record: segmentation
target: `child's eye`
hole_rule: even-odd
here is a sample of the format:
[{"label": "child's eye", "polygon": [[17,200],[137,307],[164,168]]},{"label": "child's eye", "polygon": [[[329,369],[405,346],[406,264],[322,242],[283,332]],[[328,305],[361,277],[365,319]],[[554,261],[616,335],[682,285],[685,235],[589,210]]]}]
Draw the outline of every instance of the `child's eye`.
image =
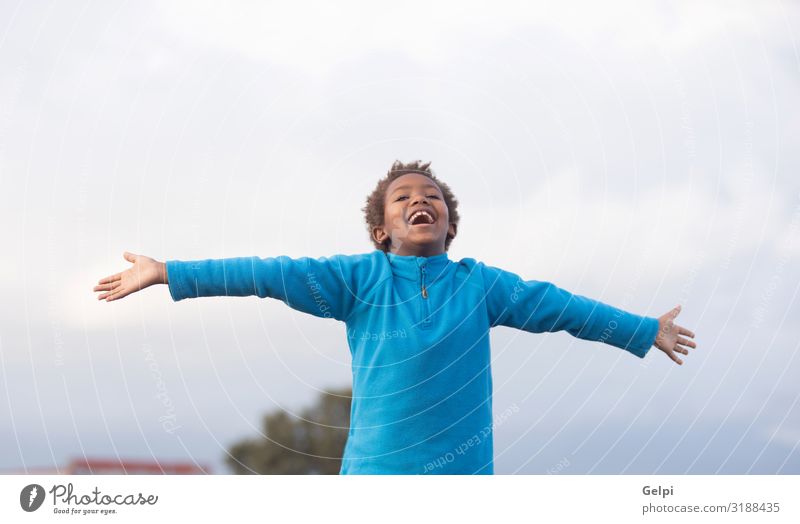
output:
[{"label": "child's eye", "polygon": [[[399,197],[394,201],[399,201],[403,199],[407,199],[409,197],[407,196],[403,195]],[[427,198],[434,198],[439,199],[441,198],[437,195],[427,195]]]}]

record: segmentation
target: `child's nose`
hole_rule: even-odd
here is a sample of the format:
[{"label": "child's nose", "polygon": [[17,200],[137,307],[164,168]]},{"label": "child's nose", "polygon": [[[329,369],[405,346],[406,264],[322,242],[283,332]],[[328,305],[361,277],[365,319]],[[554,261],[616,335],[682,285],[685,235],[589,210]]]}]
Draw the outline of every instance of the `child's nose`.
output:
[{"label": "child's nose", "polygon": [[412,204],[417,204],[423,202],[428,203],[428,202],[427,198],[423,195],[418,195],[412,199]]}]

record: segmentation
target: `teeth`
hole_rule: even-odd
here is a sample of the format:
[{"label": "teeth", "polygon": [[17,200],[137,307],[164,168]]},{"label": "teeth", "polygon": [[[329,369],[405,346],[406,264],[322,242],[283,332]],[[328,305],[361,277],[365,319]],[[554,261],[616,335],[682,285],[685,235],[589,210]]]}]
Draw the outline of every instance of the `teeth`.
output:
[{"label": "teeth", "polygon": [[434,221],[433,217],[426,211],[422,210],[422,211],[415,212],[409,219],[409,224],[413,224],[414,219],[419,215],[423,215],[424,214],[426,216],[431,220],[427,223],[433,223]]}]

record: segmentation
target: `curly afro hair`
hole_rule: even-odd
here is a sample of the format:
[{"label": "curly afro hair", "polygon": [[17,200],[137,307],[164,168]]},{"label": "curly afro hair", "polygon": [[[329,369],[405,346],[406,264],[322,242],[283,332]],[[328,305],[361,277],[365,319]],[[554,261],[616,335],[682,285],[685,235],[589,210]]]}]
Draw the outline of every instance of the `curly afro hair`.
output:
[{"label": "curly afro hair", "polygon": [[[390,248],[391,241],[390,237],[383,243],[378,243],[372,235],[373,227],[380,227],[384,225],[384,210],[386,191],[391,182],[403,175],[413,173],[429,176],[438,186],[442,192],[449,215],[449,223],[458,225],[459,215],[457,210],[458,202],[447,184],[437,179],[430,167],[431,162],[423,163],[419,160],[408,163],[403,163],[396,159],[384,178],[380,179],[375,188],[366,200],[366,206],[362,209],[365,214],[368,232],[371,240],[377,249],[388,252]],[[454,237],[447,233],[444,248],[446,252]]]}]

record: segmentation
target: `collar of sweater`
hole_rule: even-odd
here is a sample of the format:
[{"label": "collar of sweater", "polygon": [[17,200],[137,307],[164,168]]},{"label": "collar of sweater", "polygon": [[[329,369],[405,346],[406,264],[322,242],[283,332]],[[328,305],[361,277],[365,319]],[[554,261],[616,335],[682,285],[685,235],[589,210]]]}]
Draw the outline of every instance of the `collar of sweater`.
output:
[{"label": "collar of sweater", "polygon": [[446,269],[450,261],[446,252],[433,256],[428,257],[414,256],[403,256],[387,252],[385,254],[392,268],[394,274],[401,277],[412,280],[420,280],[423,266],[425,268],[426,276],[426,282],[430,283],[437,279],[440,274]]}]

